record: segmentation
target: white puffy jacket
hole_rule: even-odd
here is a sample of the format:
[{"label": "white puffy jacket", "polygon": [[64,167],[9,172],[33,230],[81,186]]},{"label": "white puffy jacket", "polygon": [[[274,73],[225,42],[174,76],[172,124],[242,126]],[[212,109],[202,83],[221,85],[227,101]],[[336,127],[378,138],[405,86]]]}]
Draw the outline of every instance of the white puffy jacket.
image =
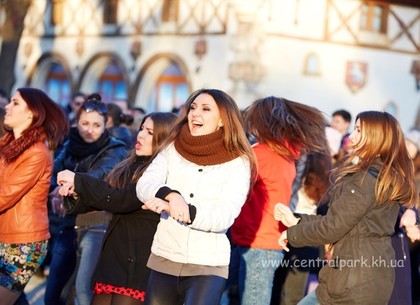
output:
[{"label": "white puffy jacket", "polygon": [[166,213],[162,213],[160,222],[152,246],[152,253],[175,262],[197,264],[211,266],[228,266],[230,258],[230,245],[225,233],[239,214],[248,194],[250,183],[250,165],[248,159],[240,157],[220,165],[201,166],[184,159],[176,150],[172,143],[156,157],[138,181],[136,188],[138,198],[143,202],[155,196],[158,191],[165,186],[180,192],[187,202],[195,206],[197,211],[193,223],[188,225],[177,222]]}]

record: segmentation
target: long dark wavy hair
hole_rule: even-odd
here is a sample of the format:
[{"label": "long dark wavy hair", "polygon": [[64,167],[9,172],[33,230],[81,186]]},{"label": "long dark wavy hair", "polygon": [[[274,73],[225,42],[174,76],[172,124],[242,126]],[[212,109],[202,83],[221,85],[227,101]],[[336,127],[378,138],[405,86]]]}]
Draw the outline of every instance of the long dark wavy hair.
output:
[{"label": "long dark wavy hair", "polygon": [[257,142],[264,143],[280,155],[290,160],[295,160],[299,159],[301,153],[316,152],[327,153],[327,142],[325,132],[327,122],[323,114],[318,109],[300,103],[277,97],[271,96],[257,100],[244,110],[244,116],[245,126],[248,133],[255,137]]},{"label": "long dark wavy hair", "polygon": [[[127,158],[115,166],[115,167],[109,174],[106,181],[113,187],[121,188],[132,182],[136,182],[150,163],[150,161],[145,163],[137,169],[131,177],[129,167],[135,162],[137,156],[134,149],[131,149]],[[140,129],[148,117],[153,121],[152,156],[156,153],[159,147],[162,143],[169,135],[172,130],[177,118],[175,114],[167,112],[153,112],[145,116],[142,121],[139,128]]]}]

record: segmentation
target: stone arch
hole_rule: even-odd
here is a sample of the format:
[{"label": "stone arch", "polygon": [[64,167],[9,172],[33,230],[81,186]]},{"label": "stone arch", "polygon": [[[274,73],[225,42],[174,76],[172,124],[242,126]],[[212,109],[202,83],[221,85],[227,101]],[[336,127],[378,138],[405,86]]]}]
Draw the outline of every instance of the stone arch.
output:
[{"label": "stone arch", "polygon": [[126,85],[127,89],[127,97],[129,97],[130,88],[130,84],[129,80],[128,71],[123,61],[120,57],[113,53],[109,52],[104,52],[97,54],[90,59],[84,67],[80,74],[78,86],[82,92],[86,92],[88,94],[98,91],[97,85],[99,79],[103,73],[110,63],[115,63],[118,68],[120,69],[122,77]]},{"label": "stone arch", "polygon": [[[38,88],[47,92],[48,94],[48,91],[46,87],[49,75],[50,72],[54,65],[59,65],[61,66],[66,79],[69,84],[68,92],[67,96],[60,100],[56,100],[56,102],[63,106],[66,106],[68,102],[72,92],[75,90],[74,85],[73,77],[71,71],[70,66],[65,57],[58,53],[54,52],[47,52],[42,55],[38,60],[33,68],[30,72],[27,81],[26,85],[32,87]],[[55,98],[51,96],[53,99]]]},{"label": "stone arch", "polygon": [[187,80],[189,92],[191,92],[191,78],[188,72],[187,66],[185,64],[178,56],[167,53],[161,53],[150,58],[142,68],[139,73],[134,83],[133,88],[132,95],[133,106],[144,108],[148,113],[151,109],[149,102],[154,90],[157,80],[164,71],[172,64],[176,64]]}]

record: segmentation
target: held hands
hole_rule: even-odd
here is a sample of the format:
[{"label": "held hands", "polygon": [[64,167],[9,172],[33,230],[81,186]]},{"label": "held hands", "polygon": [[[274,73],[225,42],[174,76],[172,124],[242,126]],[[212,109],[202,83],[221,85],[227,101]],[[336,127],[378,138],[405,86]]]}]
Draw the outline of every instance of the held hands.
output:
[{"label": "held hands", "polygon": [[189,207],[184,198],[179,194],[175,192],[171,192],[166,198],[169,202],[170,211],[169,212],[171,216],[171,217],[178,221],[185,223],[191,223],[189,211]]},{"label": "held hands", "polygon": [[282,232],[281,236],[278,241],[279,244],[282,248],[284,250],[287,252],[289,252],[290,251],[288,247],[287,248],[288,243],[287,236],[287,230]]},{"label": "held hands", "polygon": [[57,182],[60,186],[59,190],[59,194],[62,196],[72,196],[77,199],[77,194],[74,190],[74,185],[75,173],[69,170],[63,170],[65,171],[60,171],[57,175]]},{"label": "held hands", "polygon": [[289,207],[281,203],[277,203],[274,208],[274,216],[275,220],[280,221],[286,226],[288,227],[293,226],[297,224],[299,220],[299,218],[295,217]]},{"label": "held hands", "polygon": [[159,214],[160,214],[164,211],[168,212],[169,214],[169,205],[166,201],[156,197],[154,197],[146,201],[142,207],[142,209],[147,210],[153,211]]},{"label": "held hands", "polygon": [[180,222],[187,223],[191,223],[190,218],[188,205],[185,201],[183,197],[177,193],[170,193],[166,198],[168,201],[163,200],[155,197],[150,199],[143,204],[142,209],[148,209],[155,212],[160,214],[164,211],[168,213],[174,219]]}]

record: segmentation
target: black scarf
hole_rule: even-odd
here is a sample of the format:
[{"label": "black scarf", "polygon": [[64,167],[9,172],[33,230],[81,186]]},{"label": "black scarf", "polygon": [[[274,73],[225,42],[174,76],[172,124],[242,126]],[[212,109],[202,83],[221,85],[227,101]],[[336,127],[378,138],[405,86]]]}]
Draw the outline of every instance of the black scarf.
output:
[{"label": "black scarf", "polygon": [[129,177],[132,177],[138,168],[143,167],[151,158],[151,156],[136,156],[133,163],[129,166]]},{"label": "black scarf", "polygon": [[76,158],[76,159],[81,160],[87,157],[87,156],[97,154],[105,145],[110,139],[108,131],[106,129],[97,141],[90,143],[85,142],[81,137],[77,129],[78,128],[71,128],[69,135],[68,153]]}]

